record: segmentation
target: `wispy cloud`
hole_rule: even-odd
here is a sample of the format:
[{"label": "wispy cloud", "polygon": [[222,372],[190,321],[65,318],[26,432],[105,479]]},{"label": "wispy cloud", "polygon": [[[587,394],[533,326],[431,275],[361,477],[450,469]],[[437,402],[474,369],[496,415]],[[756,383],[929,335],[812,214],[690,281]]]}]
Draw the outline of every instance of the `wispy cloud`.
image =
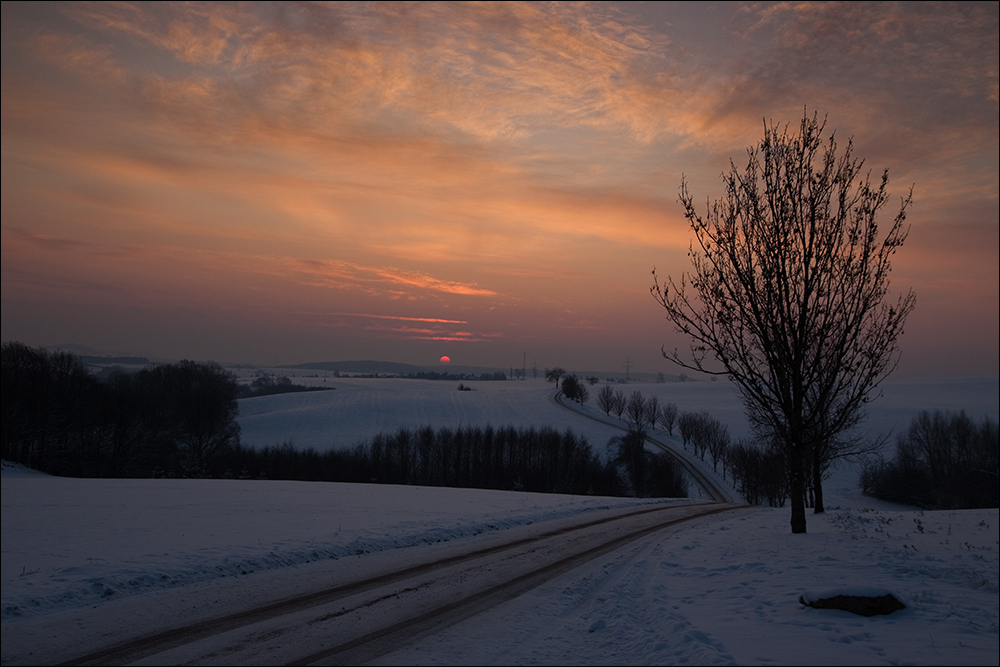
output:
[{"label": "wispy cloud", "polygon": [[[337,260],[319,260],[273,255],[251,255],[233,252],[186,248],[182,246],[129,246],[113,244],[101,244],[14,229],[5,230],[4,250],[14,255],[19,254],[19,248],[34,248],[32,255],[37,259],[52,261],[52,255],[59,255],[60,263],[96,266],[97,262],[123,261],[168,263],[176,261],[186,265],[221,268],[244,274],[279,276],[303,284],[328,288],[349,289],[395,296],[398,292],[377,289],[402,287],[413,293],[433,292],[473,297],[496,296],[495,291],[478,287],[473,283],[445,280],[421,273],[404,271],[390,267],[368,266]],[[417,321],[465,323],[461,320],[413,318]]]},{"label": "wispy cloud", "polygon": [[[144,293],[148,303],[197,302],[204,311],[246,308],[266,318],[370,332],[372,337],[477,341],[526,338],[530,327],[554,326],[545,336],[609,329],[607,310],[645,291],[650,267],[682,271],[691,233],[675,200],[682,173],[699,198],[719,196],[719,173],[760,137],[763,119],[796,122],[804,107],[826,113],[843,141],[851,134],[873,170],[888,166],[900,193],[915,181],[914,234],[910,253],[916,266],[935,244],[918,240],[946,238],[957,224],[978,244],[997,226],[998,22],[995,3],[727,3],[707,9],[660,3],[122,3],[4,4],[3,81],[3,242],[5,279],[52,294],[88,284],[92,294]],[[981,301],[991,297],[957,247],[926,261],[937,276],[950,272]],[[968,263],[996,265],[996,244],[983,243],[967,253]]]},{"label": "wispy cloud", "polygon": [[432,276],[416,272],[406,272],[393,269],[370,268],[366,270],[389,282],[424,289],[446,293],[470,296],[496,296],[496,291],[477,287],[474,283],[464,283],[453,281],[440,280]]},{"label": "wispy cloud", "polygon": [[381,319],[420,322],[436,323],[457,324],[469,324],[464,320],[455,320],[435,318],[412,317],[408,317],[388,315],[382,315],[366,313],[333,313],[344,316],[375,319]]}]

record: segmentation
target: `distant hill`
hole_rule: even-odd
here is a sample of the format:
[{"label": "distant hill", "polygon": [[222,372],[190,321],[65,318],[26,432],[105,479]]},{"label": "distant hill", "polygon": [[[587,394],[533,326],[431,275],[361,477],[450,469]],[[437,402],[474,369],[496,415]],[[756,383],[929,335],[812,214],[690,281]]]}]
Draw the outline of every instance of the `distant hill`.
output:
[{"label": "distant hill", "polygon": [[423,374],[438,374],[459,378],[465,376],[493,375],[498,372],[509,373],[509,369],[503,369],[490,367],[468,366],[452,364],[438,364],[421,366],[403,363],[369,360],[352,360],[348,361],[312,362],[296,365],[281,366],[282,368],[323,371],[356,374],[371,374],[397,376],[417,376]]},{"label": "distant hill", "polygon": [[[516,371],[520,371],[520,366],[494,367],[452,364],[417,365],[398,362],[371,360],[341,360],[337,361],[320,361],[289,365],[283,364],[274,368],[334,372],[355,375],[402,376],[415,376],[439,375],[446,379],[473,379],[484,375],[491,376],[502,372],[510,379],[514,379]],[[60,351],[69,352],[80,358],[86,364],[94,366],[145,366],[151,363],[173,363],[177,361],[148,354],[128,354],[123,351],[105,351],[78,344],[66,344],[44,347],[49,351]],[[635,382],[654,382],[703,381],[710,378],[704,376],[688,377],[665,373],[637,372],[633,370],[630,374],[630,379]],[[625,380],[624,372],[593,371],[569,368],[568,370],[583,378],[597,377],[601,382]],[[226,363],[227,368],[261,369],[260,364],[242,363]],[[539,366],[536,378],[545,379],[545,369]],[[533,370],[527,368],[527,379],[533,379]]]},{"label": "distant hill", "polygon": [[351,361],[311,362],[302,364],[282,366],[286,368],[331,371],[338,371],[344,373],[372,373],[393,375],[414,373],[425,369],[412,365],[403,363],[369,360],[355,360]]},{"label": "distant hill", "polygon": [[[359,374],[370,374],[394,376],[414,376],[432,374],[441,374],[445,378],[468,379],[484,375],[492,375],[499,372],[507,375],[508,379],[513,379],[510,371],[518,369],[447,364],[424,365],[420,366],[405,363],[369,360],[346,360],[344,361],[312,362],[295,365],[286,365],[281,368]],[[633,382],[654,382],[659,381],[674,382],[683,381],[680,376],[650,373],[634,372],[630,375]],[[603,382],[613,378],[625,378],[623,373],[616,374],[599,371],[575,371],[581,378],[597,377]],[[544,369],[538,368],[538,377],[544,380]],[[532,370],[528,369],[528,378],[532,378]],[[685,378],[690,382],[696,378]]]}]

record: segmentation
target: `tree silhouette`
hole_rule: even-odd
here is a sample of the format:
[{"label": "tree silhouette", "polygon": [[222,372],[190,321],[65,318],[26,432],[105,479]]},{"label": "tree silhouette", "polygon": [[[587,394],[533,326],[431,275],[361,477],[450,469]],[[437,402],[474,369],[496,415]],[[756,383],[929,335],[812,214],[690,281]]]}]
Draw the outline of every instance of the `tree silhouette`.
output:
[{"label": "tree silhouette", "polygon": [[172,432],[172,438],[178,447],[184,476],[207,476],[216,457],[239,442],[240,426],[237,420],[238,410],[238,388],[235,376],[214,362],[199,363],[184,360],[176,364],[159,366],[143,372],[151,377],[146,381],[158,386],[164,397],[160,419]]},{"label": "tree silhouette", "polygon": [[660,412],[661,412],[660,421],[663,427],[667,429],[669,433],[672,437],[674,425],[676,421],[678,413],[678,409],[676,405],[668,402],[661,407]]},{"label": "tree silhouette", "polygon": [[631,429],[644,436],[646,432],[647,410],[647,402],[640,391],[636,390],[628,397],[626,402],[625,411]]},{"label": "tree silhouette", "polygon": [[682,367],[729,377],[738,385],[750,423],[762,438],[773,438],[783,446],[788,467],[792,533],[805,533],[805,464],[830,441],[857,425],[864,416],[864,405],[877,396],[876,387],[899,363],[898,338],[916,299],[911,291],[893,300],[887,299],[891,258],[909,232],[903,225],[913,188],[886,231],[880,231],[876,218],[888,201],[888,170],[874,184],[852,153],[852,141],[839,156],[833,134],[824,142],[825,123],[804,115],[797,134],[765,123],[763,141],[748,150],[748,166],[740,172],[733,163],[724,178],[725,196],[709,204],[705,218],[697,213],[685,180],[679,195],[696,240],[691,244],[692,273],[659,284],[654,270],[652,293],[678,331],[692,339],[690,356],[663,350],[665,358]]},{"label": "tree silhouette", "polygon": [[568,399],[578,401],[581,405],[589,399],[589,392],[581,379],[575,374],[565,375],[565,377],[562,382],[562,390],[564,394]]},{"label": "tree silhouette", "polygon": [[599,390],[597,398],[598,407],[606,413],[606,415],[610,416],[610,412],[615,408],[615,390],[609,385],[605,385]]},{"label": "tree silhouette", "polygon": [[620,389],[615,391],[614,396],[614,404],[612,409],[616,414],[616,415],[620,420],[622,418],[627,406],[627,400],[624,394]]}]

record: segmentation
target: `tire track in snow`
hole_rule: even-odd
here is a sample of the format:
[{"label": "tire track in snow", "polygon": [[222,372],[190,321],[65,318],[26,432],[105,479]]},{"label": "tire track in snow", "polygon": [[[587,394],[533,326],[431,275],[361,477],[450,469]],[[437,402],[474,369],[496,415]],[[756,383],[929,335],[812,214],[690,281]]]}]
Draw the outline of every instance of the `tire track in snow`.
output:
[{"label": "tire track in snow", "polygon": [[[737,508],[733,506],[705,503],[663,506],[628,511],[376,576],[221,617],[186,625],[90,653],[62,664],[126,664],[149,658],[158,663],[231,664],[235,662],[258,664],[279,662],[336,664],[366,661],[514,597],[562,573],[648,534],[692,519]],[[321,648],[303,657],[301,647]]]},{"label": "tire track in snow", "polygon": [[[700,509],[676,518],[655,521],[650,525],[629,529],[622,535],[609,539],[602,533],[597,544],[555,560],[542,560],[542,566],[532,563],[527,572],[483,590],[477,590],[464,598],[444,604],[363,636],[338,644],[289,663],[293,665],[333,665],[366,663],[428,635],[460,622],[518,596],[560,575],[643,537],[677,524],[741,507],[712,504],[699,505]],[[678,510],[682,508],[672,507],[660,511]],[[541,558],[537,552],[532,554],[533,559]]]}]

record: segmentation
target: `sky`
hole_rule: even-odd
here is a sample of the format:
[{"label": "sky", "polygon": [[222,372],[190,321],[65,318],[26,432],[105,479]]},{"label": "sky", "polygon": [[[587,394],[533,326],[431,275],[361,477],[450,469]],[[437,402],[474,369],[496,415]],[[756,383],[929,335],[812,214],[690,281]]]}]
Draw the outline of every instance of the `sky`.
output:
[{"label": "sky", "polygon": [[820,113],[843,147],[848,137],[875,177],[889,169],[888,223],[911,186],[910,235],[894,257],[891,291],[914,291],[918,300],[901,339],[900,375],[997,375],[1000,362],[1000,215],[998,211],[998,12],[997,3],[341,3],[325,4],[2,3],[2,338],[37,345],[79,344],[104,352],[274,365],[365,358],[430,365],[446,354],[455,364],[599,370],[677,373],[659,351],[686,346],[649,293],[652,272],[678,277],[689,268],[690,229],[677,198],[682,176],[699,203],[723,195],[721,175],[762,137],[764,121],[796,126],[805,111]]}]

